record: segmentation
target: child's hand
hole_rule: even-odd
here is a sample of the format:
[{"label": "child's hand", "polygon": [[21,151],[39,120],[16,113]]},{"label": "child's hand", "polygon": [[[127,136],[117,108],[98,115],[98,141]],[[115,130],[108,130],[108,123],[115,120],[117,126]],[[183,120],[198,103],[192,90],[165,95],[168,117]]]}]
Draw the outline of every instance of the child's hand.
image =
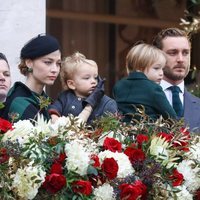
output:
[{"label": "child's hand", "polygon": [[94,91],[83,101],[83,105],[84,107],[88,104],[92,106],[92,108],[95,108],[100,101],[101,99],[104,95],[104,85],[105,79],[101,79],[98,75],[98,83]]},{"label": "child's hand", "polygon": [[57,115],[53,114],[51,116],[51,121],[53,124],[57,121],[59,117]]}]

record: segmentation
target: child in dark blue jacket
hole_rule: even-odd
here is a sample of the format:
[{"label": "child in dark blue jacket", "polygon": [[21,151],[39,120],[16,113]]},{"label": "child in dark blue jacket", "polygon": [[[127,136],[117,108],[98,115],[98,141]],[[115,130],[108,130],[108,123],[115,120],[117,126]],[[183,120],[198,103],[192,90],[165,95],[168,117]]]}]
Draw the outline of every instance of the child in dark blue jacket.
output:
[{"label": "child in dark blue jacket", "polygon": [[75,116],[78,116],[86,122],[90,122],[95,119],[107,113],[116,113],[118,109],[117,110],[117,105],[115,101],[109,97],[104,94],[104,81],[99,78],[98,73],[98,68],[96,63],[92,60],[87,59],[83,54],[77,52],[70,56],[65,58],[62,64],[61,71],[61,80],[63,87],[66,90],[60,94],[58,98],[50,107],[49,112],[51,115],[53,121],[56,121],[57,118],[61,116],[67,116],[71,114]]}]

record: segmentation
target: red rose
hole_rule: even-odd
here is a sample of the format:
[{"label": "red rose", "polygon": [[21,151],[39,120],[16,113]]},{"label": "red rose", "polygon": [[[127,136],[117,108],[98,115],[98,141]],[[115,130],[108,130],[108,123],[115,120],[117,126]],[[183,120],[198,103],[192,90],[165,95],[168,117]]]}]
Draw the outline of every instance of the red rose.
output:
[{"label": "red rose", "polygon": [[133,148],[131,147],[127,147],[127,148],[124,152],[129,158],[129,159],[131,162],[133,164],[138,161],[144,161],[145,159],[145,153],[140,149]]},{"label": "red rose", "polygon": [[45,178],[45,182],[43,183],[43,187],[49,192],[53,194],[54,194],[59,191],[64,187],[66,186],[66,177],[60,174],[54,174],[56,173],[48,175]]},{"label": "red rose", "polygon": [[72,183],[72,190],[76,193],[78,193],[83,194],[88,196],[89,195],[92,193],[92,187],[91,182],[82,180],[79,180]]},{"label": "red rose", "polygon": [[104,141],[103,147],[105,150],[109,150],[113,152],[117,152],[115,151],[121,152],[122,150],[122,144],[120,142],[113,138],[106,137]]},{"label": "red rose", "polygon": [[55,162],[63,163],[64,162],[66,158],[66,154],[64,153],[60,153],[59,157],[55,159],[54,163]]},{"label": "red rose", "polygon": [[100,163],[99,158],[97,155],[93,154],[92,153],[91,158],[94,163],[91,165],[94,167],[100,167]]},{"label": "red rose", "polygon": [[0,131],[2,131],[4,133],[8,131],[8,130],[12,130],[13,128],[12,129],[12,124],[8,121],[1,118],[0,119]]},{"label": "red rose", "polygon": [[147,193],[147,189],[146,185],[141,182],[143,181],[137,180],[136,180],[133,185],[136,187],[140,188],[141,190],[142,199],[146,199]]},{"label": "red rose", "polygon": [[135,184],[124,184],[120,185],[120,191],[121,189],[120,197],[121,199],[132,200],[136,200],[140,198],[142,199],[146,199],[147,189],[146,185],[145,185],[139,180],[138,180],[133,183]]},{"label": "red rose", "polygon": [[5,148],[0,148],[0,164],[5,163],[7,160],[8,162],[9,156],[7,153],[7,149]]},{"label": "red rose", "polygon": [[179,186],[183,183],[184,177],[181,173],[179,173],[177,169],[175,169],[171,172],[174,173],[168,177],[172,180],[172,184],[174,187]]},{"label": "red rose", "polygon": [[168,134],[164,132],[160,132],[159,134],[158,132],[158,136],[164,139],[168,142],[170,142],[172,140],[173,136],[173,134]]},{"label": "red rose", "polygon": [[50,172],[50,174],[55,174],[53,173],[58,174],[62,174],[63,170],[62,169],[62,165],[59,163],[56,163],[52,164]]},{"label": "red rose", "polygon": [[116,178],[118,170],[118,164],[114,158],[105,158],[101,166],[102,170],[105,174],[107,178],[111,180],[115,178]]},{"label": "red rose", "polygon": [[132,148],[137,148],[137,147],[136,143],[132,143],[128,146]]},{"label": "red rose", "polygon": [[134,184],[121,184],[120,187],[121,192],[120,193],[120,199],[129,200],[135,200],[139,199],[140,195],[141,197],[142,192],[141,188],[133,185]]},{"label": "red rose", "polygon": [[141,148],[141,147],[144,142],[148,142],[149,139],[147,135],[142,134],[138,134],[136,138],[138,145],[139,148]]}]

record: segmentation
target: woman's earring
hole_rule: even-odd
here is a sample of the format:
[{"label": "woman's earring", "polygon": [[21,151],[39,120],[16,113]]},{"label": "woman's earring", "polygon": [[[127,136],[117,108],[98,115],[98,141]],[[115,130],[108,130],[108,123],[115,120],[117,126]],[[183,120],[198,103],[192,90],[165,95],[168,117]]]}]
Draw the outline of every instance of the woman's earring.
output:
[{"label": "woman's earring", "polygon": [[33,71],[33,69],[32,68],[28,68],[27,72],[28,71],[30,73],[34,72]]}]

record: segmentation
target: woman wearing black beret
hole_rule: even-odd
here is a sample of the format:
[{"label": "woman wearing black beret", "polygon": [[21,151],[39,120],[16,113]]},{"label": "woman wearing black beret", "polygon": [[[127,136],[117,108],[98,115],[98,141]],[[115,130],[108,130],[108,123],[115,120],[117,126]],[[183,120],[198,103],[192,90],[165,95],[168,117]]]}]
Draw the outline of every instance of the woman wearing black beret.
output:
[{"label": "woman wearing black beret", "polygon": [[16,121],[26,119],[35,119],[38,113],[42,114],[47,120],[50,119],[47,108],[44,103],[48,97],[43,90],[46,85],[52,85],[56,79],[60,71],[61,59],[61,55],[60,46],[56,38],[52,36],[48,35],[39,35],[27,42],[21,50],[20,58],[21,60],[19,65],[20,73],[27,77],[25,83],[20,82],[16,82],[9,92],[6,100],[4,113],[3,118],[12,121]]}]

